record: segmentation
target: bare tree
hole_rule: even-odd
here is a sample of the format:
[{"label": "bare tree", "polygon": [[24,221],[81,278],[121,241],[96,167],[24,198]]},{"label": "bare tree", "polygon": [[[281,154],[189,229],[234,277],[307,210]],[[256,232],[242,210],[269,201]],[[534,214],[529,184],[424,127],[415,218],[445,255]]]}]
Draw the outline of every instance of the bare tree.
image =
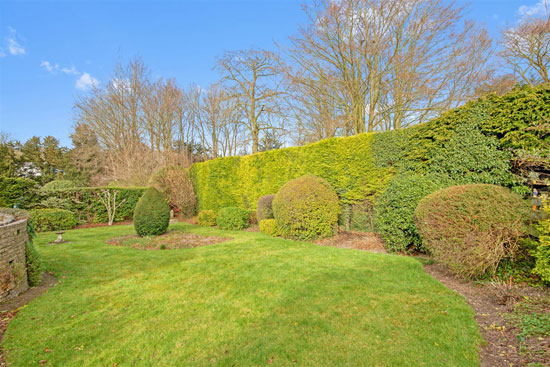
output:
[{"label": "bare tree", "polygon": [[241,123],[249,132],[252,143],[252,153],[257,153],[259,149],[259,139],[262,131],[275,128],[277,120],[282,119],[283,115],[279,100],[283,93],[279,79],[278,56],[270,51],[251,50],[228,52],[217,61],[217,67],[223,75],[223,80],[231,87],[229,94],[236,102],[242,118]]},{"label": "bare tree", "polygon": [[546,83],[550,83],[550,11],[546,2],[546,16],[537,18],[525,18],[520,20],[519,24],[509,27],[503,31],[502,38],[500,43],[502,48],[500,55],[508,66],[525,82],[531,85],[541,82]]},{"label": "bare tree", "polygon": [[97,197],[104,206],[106,210],[108,217],[108,225],[111,226],[115,220],[116,210],[127,200],[125,199],[117,203],[118,190],[101,189],[101,193],[96,193]]},{"label": "bare tree", "polygon": [[369,131],[397,128],[422,121],[471,98],[480,79],[484,77],[484,71],[490,52],[491,41],[485,30],[471,22],[464,22],[464,9],[444,0],[344,0],[338,1],[318,0],[304,8],[310,20],[308,26],[300,29],[299,35],[292,38],[292,47],[286,52],[292,62],[301,72],[287,72],[287,77],[295,83],[303,85],[300,90],[310,94],[310,99],[319,97],[339,110],[332,113],[333,117],[341,116],[341,131],[344,136]]}]

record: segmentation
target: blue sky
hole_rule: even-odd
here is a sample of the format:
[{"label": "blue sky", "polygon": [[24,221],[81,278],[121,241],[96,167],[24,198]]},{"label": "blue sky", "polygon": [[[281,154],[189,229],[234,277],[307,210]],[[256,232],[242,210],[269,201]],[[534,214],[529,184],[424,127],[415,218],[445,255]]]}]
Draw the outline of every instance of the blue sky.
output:
[{"label": "blue sky", "polygon": [[[35,135],[41,136],[52,135],[60,139],[63,145],[70,146],[70,135],[72,128],[72,106],[78,96],[84,95],[91,81],[107,82],[117,60],[124,62],[138,54],[152,71],[152,77],[176,78],[178,85],[185,86],[192,83],[206,85],[218,79],[218,73],[212,69],[217,57],[227,50],[235,50],[253,47],[274,49],[273,40],[283,44],[306,20],[301,8],[301,0],[253,0],[153,1],[0,1],[0,131],[8,133],[11,138],[23,141]],[[507,22],[514,22],[519,13],[533,10],[545,0],[475,0],[470,3],[470,18],[485,22],[494,37]]]}]

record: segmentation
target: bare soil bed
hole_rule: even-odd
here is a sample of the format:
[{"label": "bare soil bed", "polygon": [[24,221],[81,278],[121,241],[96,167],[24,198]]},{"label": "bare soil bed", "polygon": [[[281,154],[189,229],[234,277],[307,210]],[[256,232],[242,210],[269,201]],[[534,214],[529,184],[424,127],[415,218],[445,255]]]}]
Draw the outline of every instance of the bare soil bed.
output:
[{"label": "bare soil bed", "polygon": [[316,244],[323,246],[330,246],[342,248],[353,249],[375,252],[386,252],[384,245],[384,241],[381,236],[375,233],[367,233],[348,231],[346,232],[341,232],[331,238],[321,239],[313,242]]},{"label": "bare soil bed", "polygon": [[119,246],[126,246],[144,250],[156,250],[190,248],[215,244],[224,242],[230,240],[230,238],[211,236],[204,236],[176,230],[174,231],[170,231],[162,235],[151,237],[140,237],[136,235],[128,235],[126,236],[113,238],[107,241],[108,244]]},{"label": "bare soil bed", "polygon": [[476,320],[486,344],[481,347],[480,358],[482,367],[539,366],[550,366],[550,335],[523,335],[524,329],[529,328],[550,329],[550,324],[543,325],[550,320],[550,291],[547,289],[515,285],[507,285],[495,283],[483,284],[463,281],[448,272],[437,264],[424,266],[427,272],[446,286],[464,296],[476,314]]}]

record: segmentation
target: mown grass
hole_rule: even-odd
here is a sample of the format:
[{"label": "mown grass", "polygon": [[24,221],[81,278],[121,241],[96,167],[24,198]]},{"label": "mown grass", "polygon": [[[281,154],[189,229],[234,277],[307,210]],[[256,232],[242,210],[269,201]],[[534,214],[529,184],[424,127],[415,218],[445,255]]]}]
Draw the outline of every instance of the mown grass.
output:
[{"label": "mown grass", "polygon": [[21,310],[9,326],[3,342],[8,361],[14,366],[38,366],[40,361],[47,366],[392,366],[477,366],[480,338],[473,312],[462,298],[427,275],[418,261],[407,257],[317,246],[313,244],[273,238],[258,233],[221,231],[177,223],[170,228],[206,235],[231,236],[233,240],[219,244],[196,248],[160,251],[145,251],[105,244],[106,239],[133,233],[132,226],[120,226],[68,231],[63,237],[71,244],[48,246],[55,234],[40,234],[36,241],[48,267],[59,277],[59,284]]}]

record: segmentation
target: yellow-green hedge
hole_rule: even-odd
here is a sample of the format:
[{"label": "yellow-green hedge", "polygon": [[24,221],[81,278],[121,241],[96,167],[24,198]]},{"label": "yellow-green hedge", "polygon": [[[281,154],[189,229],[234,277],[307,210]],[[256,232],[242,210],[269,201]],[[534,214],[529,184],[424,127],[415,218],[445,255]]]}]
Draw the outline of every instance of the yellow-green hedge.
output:
[{"label": "yellow-green hedge", "polygon": [[264,152],[242,157],[228,157],[195,164],[191,167],[190,172],[200,210],[217,210],[224,207],[235,206],[254,210],[260,196],[276,193],[286,182],[309,173],[325,179],[331,184],[343,204],[352,204],[369,199],[382,190],[391,175],[391,169],[376,167],[371,150],[371,143],[375,134],[370,133],[350,137],[329,139],[301,147],[294,147]]}]

